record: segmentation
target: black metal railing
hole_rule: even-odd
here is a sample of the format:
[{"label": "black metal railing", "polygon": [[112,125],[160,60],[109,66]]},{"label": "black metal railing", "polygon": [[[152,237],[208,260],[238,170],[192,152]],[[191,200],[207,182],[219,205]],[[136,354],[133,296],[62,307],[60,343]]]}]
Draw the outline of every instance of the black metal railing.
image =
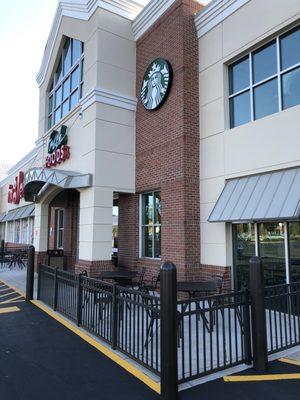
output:
[{"label": "black metal railing", "polygon": [[299,283],[287,284],[269,287],[265,289],[265,307],[267,332],[268,352],[270,354],[283,350],[296,345],[300,343],[300,281]]},{"label": "black metal railing", "polygon": [[61,270],[55,267],[39,265],[38,298],[75,322],[80,326],[86,329],[110,344],[114,348],[124,353],[156,374],[160,375],[160,341],[159,336],[160,298],[141,291],[131,289],[114,284]]},{"label": "black metal railing", "polygon": [[250,346],[249,305],[249,298],[247,290],[241,292],[231,293],[186,300],[178,302],[178,375],[180,383],[187,381],[243,363],[248,362],[251,357]]}]

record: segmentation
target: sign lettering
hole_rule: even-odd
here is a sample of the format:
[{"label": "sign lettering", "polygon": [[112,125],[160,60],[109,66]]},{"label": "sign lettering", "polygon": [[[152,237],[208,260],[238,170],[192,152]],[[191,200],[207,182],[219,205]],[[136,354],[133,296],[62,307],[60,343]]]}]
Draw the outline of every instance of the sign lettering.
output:
[{"label": "sign lettering", "polygon": [[24,197],[24,183],[23,185],[24,179],[24,172],[20,171],[18,175],[15,179],[15,183],[14,184],[10,184],[8,189],[8,203],[19,204],[20,200]]}]

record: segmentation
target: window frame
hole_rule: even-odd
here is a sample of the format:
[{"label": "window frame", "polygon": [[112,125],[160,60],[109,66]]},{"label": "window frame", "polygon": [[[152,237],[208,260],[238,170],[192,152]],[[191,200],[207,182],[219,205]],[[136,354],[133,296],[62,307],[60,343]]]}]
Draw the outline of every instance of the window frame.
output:
[{"label": "window frame", "polygon": [[[249,91],[250,95],[250,120],[246,123],[249,123],[274,114],[269,114],[263,117],[255,118],[254,93],[255,89],[260,86],[274,79],[277,79],[278,107],[277,113],[292,107],[283,108],[283,91],[282,76],[300,67],[300,62],[297,63],[287,68],[281,70],[281,50],[280,39],[285,36],[294,31],[300,30],[300,26],[299,24],[286,30],[269,39],[264,43],[257,46],[248,52],[227,65],[227,72],[228,86],[227,90],[228,114],[229,118],[228,120],[229,130],[247,124],[245,123],[235,126],[231,126],[231,99]],[[277,72],[258,82],[254,83],[253,70],[253,54],[257,51],[271,44],[274,41],[276,45],[276,58]],[[243,89],[230,94],[230,67],[249,57],[249,85]]]},{"label": "window frame", "polygon": [[[155,223],[155,218],[154,216],[154,219],[152,224],[144,224],[143,221],[143,211],[144,213],[143,204],[143,196],[151,194],[155,200],[155,193],[159,193],[161,196],[161,192],[159,189],[155,190],[144,192],[140,194],[139,203],[139,210],[140,208],[139,217],[139,239],[140,237],[139,244],[139,257],[145,259],[157,260],[161,260],[162,259],[161,255],[160,257],[154,257],[155,251],[155,228],[159,226],[161,232],[162,223]],[[153,227],[152,253],[152,257],[146,256],[143,253],[143,243],[144,239],[143,234],[143,228],[147,228],[145,227]],[[155,201],[154,202],[154,207],[153,211],[154,215],[155,216]]]},{"label": "window frame", "polygon": [[[79,41],[79,40],[67,37],[65,40],[60,53],[59,59],[57,63],[53,74],[51,78],[51,82],[50,89],[47,93],[46,126],[46,131],[48,131],[56,125],[72,111],[78,104],[83,95],[83,88],[84,56],[85,58],[84,49],[84,42]],[[66,52],[65,45],[68,38],[70,41],[70,52],[71,64],[70,68],[66,71],[64,71],[64,61]],[[76,40],[80,42],[80,55],[77,61],[72,65],[73,53],[73,41]],[[78,66],[78,84],[76,88],[72,90],[71,82],[71,78],[72,74],[76,69]],[[64,100],[63,97],[63,85],[68,79],[70,80],[69,84],[70,88],[68,95]],[[71,99],[72,95],[77,91],[78,89],[78,101],[76,106],[71,107]],[[61,99],[59,105],[55,105],[55,93],[61,87]],[[62,75],[61,79],[56,82],[57,70],[60,63],[62,70]],[[67,101],[69,102],[68,111],[64,116],[63,114],[63,104]],[[60,107],[60,118],[55,123],[55,114]],[[52,106],[50,111],[50,98],[52,98]]]}]

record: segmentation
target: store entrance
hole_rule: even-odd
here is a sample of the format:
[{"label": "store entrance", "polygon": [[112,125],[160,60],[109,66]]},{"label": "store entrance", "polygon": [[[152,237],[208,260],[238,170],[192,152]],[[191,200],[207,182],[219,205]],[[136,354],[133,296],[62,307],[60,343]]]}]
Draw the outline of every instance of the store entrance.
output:
[{"label": "store entrance", "polygon": [[80,195],[78,191],[74,189],[65,189],[58,194],[51,202],[49,205],[49,221],[48,244],[48,249],[49,265],[56,266],[68,270],[73,270],[78,257],[78,237],[79,215],[79,207]]}]

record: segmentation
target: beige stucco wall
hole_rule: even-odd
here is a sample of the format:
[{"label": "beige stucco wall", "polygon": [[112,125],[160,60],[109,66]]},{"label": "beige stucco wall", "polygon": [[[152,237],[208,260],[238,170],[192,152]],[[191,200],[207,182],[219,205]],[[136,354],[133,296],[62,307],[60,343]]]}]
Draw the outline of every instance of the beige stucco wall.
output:
[{"label": "beige stucco wall", "polygon": [[231,232],[230,225],[226,227],[224,223],[208,223],[207,219],[224,186],[225,180],[229,178],[300,165],[300,154],[298,150],[300,146],[299,124],[300,112],[300,105],[233,129],[229,129],[227,89],[227,64],[251,50],[262,42],[297,22],[300,18],[300,0],[289,0],[288,5],[280,0],[251,0],[199,39],[199,64],[200,116],[200,191],[201,213],[201,262],[205,264],[226,266],[232,264]]}]

